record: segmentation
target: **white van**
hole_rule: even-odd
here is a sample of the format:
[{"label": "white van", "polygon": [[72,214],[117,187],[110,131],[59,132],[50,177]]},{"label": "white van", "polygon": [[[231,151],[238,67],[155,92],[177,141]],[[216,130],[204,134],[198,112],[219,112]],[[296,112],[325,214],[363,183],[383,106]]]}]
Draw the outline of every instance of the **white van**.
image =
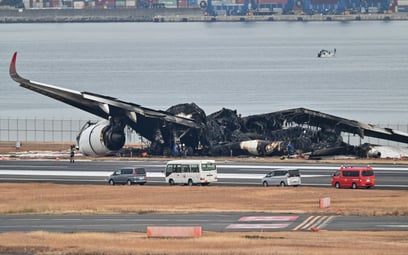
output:
[{"label": "white van", "polygon": [[217,181],[217,169],[216,164],[214,160],[174,160],[170,161],[166,164],[165,175],[165,181],[171,185],[180,184],[187,184],[191,186],[195,184],[206,185]]},{"label": "white van", "polygon": [[300,171],[297,169],[277,169],[272,171],[265,175],[262,179],[262,185],[266,187],[269,186],[296,186],[301,185],[301,180]]}]

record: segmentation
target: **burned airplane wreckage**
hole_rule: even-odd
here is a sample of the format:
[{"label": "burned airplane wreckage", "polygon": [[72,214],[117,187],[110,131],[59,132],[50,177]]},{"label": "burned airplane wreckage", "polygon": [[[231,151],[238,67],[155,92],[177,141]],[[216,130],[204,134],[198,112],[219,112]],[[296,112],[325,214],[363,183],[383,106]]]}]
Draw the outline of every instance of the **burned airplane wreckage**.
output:
[{"label": "burned airplane wreckage", "polygon": [[17,53],[14,53],[9,70],[10,77],[22,87],[55,99],[95,115],[103,119],[95,123],[89,122],[83,126],[77,138],[78,148],[84,155],[99,156],[113,154],[121,150],[126,142],[125,130],[127,126],[149,141],[148,153],[152,155],[172,155],[181,153],[185,155],[224,156],[248,155],[265,156],[309,153],[313,158],[325,155],[353,155],[366,158],[368,152],[379,157],[371,150],[370,145],[353,146],[343,142],[342,133],[356,134],[362,138],[366,136],[404,143],[408,143],[408,134],[399,131],[362,123],[303,108],[299,108],[243,117],[234,110],[223,109],[207,116],[203,110],[193,103],[176,105],[165,111],[150,109],[131,102],[126,102],[112,97],[89,92],[81,92],[35,81],[24,78],[17,73],[16,64]]},{"label": "burned airplane wreckage", "polygon": [[[366,157],[368,153],[373,153],[372,157],[380,157],[370,150],[370,145],[352,146],[343,141],[342,132],[357,135],[362,138],[366,136],[400,142],[408,143],[408,134],[395,130],[377,127],[376,126],[342,118],[304,108],[298,108],[263,114],[241,117],[236,110],[224,109],[206,116],[203,110],[195,104],[182,104],[171,107],[166,111],[177,116],[189,116],[198,124],[199,128],[190,132],[184,132],[180,135],[175,135],[166,143],[161,138],[152,140],[149,153],[157,155],[170,155],[175,145],[186,145],[187,155],[233,156],[246,154],[259,156],[288,155],[296,153],[309,153],[313,157],[328,155],[354,155],[360,157]],[[176,134],[181,132],[172,131]]]}]

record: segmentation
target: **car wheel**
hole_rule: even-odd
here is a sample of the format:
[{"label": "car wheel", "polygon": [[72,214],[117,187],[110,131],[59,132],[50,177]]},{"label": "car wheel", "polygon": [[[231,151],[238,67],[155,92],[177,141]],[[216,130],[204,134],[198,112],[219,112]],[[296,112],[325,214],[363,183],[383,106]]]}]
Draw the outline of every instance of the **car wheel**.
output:
[{"label": "car wheel", "polygon": [[264,181],[263,184],[264,187],[268,187],[268,182],[266,181]]},{"label": "car wheel", "polygon": [[128,186],[132,185],[132,181],[131,180],[127,180],[127,185],[130,185]]},{"label": "car wheel", "polygon": [[170,179],[169,181],[169,185],[173,186],[175,184],[173,179]]},{"label": "car wheel", "polygon": [[113,186],[114,184],[115,186],[115,182],[111,179],[110,181],[109,179],[109,184]]},{"label": "car wheel", "polygon": [[188,181],[188,186],[193,186],[193,182],[190,178]]},{"label": "car wheel", "polygon": [[352,189],[356,189],[357,187],[358,186],[354,183],[352,183]]},{"label": "car wheel", "polygon": [[287,185],[283,182],[281,182],[280,185],[280,187],[283,187]]},{"label": "car wheel", "polygon": [[335,184],[335,188],[338,189],[340,188],[340,185],[337,181]]}]

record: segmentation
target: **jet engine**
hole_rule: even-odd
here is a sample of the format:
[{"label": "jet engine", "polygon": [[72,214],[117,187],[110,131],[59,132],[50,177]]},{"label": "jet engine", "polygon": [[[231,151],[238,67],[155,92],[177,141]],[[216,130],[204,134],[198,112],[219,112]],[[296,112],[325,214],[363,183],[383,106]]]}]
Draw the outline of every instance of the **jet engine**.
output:
[{"label": "jet engine", "polygon": [[286,147],[282,141],[274,141],[254,140],[247,140],[249,141],[244,141],[240,143],[240,146],[241,150],[248,152],[249,154],[258,156],[259,155],[264,155],[262,156],[277,154],[282,154],[284,150]]},{"label": "jet engine", "polygon": [[112,125],[112,121],[104,120],[96,123],[88,122],[83,126],[80,132],[77,137],[77,141],[80,152],[85,155],[90,156],[100,156],[112,154],[114,152],[119,150],[124,146],[125,142],[124,127],[119,127]]}]

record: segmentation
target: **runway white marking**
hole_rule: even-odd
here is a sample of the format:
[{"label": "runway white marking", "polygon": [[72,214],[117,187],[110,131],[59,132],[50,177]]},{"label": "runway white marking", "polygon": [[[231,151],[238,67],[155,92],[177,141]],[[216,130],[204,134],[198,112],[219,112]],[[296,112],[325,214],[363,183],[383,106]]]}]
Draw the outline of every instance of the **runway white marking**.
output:
[{"label": "runway white marking", "polygon": [[298,216],[244,216],[239,219],[239,221],[294,221],[298,219]]},{"label": "runway white marking", "polygon": [[[5,169],[0,171],[0,175],[18,175],[41,176],[85,176],[102,177],[106,177],[110,175],[114,171],[56,171],[52,171],[36,170],[32,171],[28,170],[11,170]],[[265,174],[226,174],[218,173],[218,179],[261,179]],[[158,172],[147,172],[147,177],[165,178],[164,173]],[[328,175],[302,175],[302,178],[315,177],[322,177]]]},{"label": "runway white marking", "polygon": [[379,227],[396,228],[408,228],[408,225],[393,224],[389,224],[387,225],[376,225]]},{"label": "runway white marking", "polygon": [[313,228],[317,228],[321,229],[325,227],[329,222],[333,220],[336,216],[310,216],[300,224],[293,229],[294,231],[303,230],[309,230]]},{"label": "runway white marking", "polygon": [[281,229],[286,228],[296,220],[298,219],[298,216],[282,216],[278,215],[276,216],[244,216],[239,219],[240,222],[258,222],[262,221],[263,222],[270,221],[268,222],[281,221],[279,222],[285,221],[290,223],[261,223],[263,224],[255,223],[245,223],[231,224],[227,226],[227,229]]},{"label": "runway white marking", "polygon": [[227,229],[282,229],[287,227],[291,224],[229,224],[231,225],[227,226]]}]

